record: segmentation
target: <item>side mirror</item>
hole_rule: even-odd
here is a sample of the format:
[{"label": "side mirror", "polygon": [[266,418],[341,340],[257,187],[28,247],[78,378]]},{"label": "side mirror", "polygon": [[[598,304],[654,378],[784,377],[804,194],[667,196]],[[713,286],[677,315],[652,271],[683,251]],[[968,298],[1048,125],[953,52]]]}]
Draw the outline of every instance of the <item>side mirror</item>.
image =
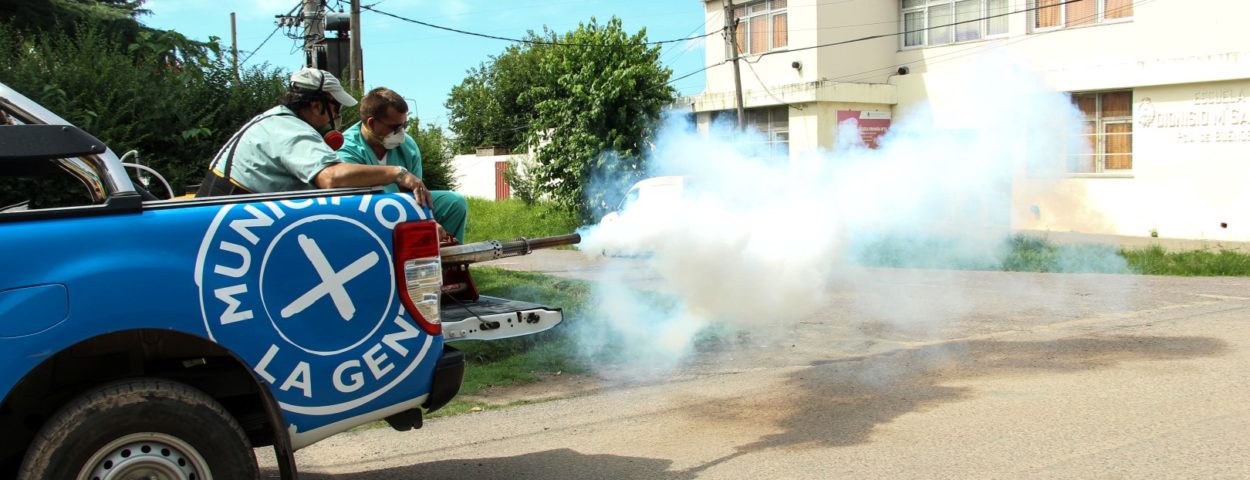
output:
[{"label": "side mirror", "polygon": [[11,125],[9,126],[0,126],[0,162],[58,159],[102,153],[106,151],[104,143],[76,127],[67,125]]}]

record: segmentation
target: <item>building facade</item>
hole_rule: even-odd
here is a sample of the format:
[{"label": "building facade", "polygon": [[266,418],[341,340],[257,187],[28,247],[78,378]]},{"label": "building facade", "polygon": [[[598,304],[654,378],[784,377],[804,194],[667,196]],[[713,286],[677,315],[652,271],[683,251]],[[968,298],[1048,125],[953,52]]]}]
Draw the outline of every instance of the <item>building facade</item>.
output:
[{"label": "building facade", "polygon": [[[788,155],[833,147],[841,120],[856,117],[869,144],[894,120],[918,105],[942,102],[928,95],[934,86],[969,68],[979,52],[1001,51],[1040,73],[1047,88],[1069,93],[1084,117],[1088,153],[1060,160],[1066,167],[1061,179],[1041,185],[1025,174],[1014,180],[1012,205],[1016,229],[1250,242],[1250,39],[1233,24],[1250,16],[1250,3],[1242,0],[1078,0],[733,0],[704,0],[708,32],[722,30],[726,18],[737,18],[740,74],[747,125]],[[721,46],[720,36],[710,36],[706,53],[706,91],[680,101],[694,112],[702,130],[735,108],[735,79],[730,46]]]}]

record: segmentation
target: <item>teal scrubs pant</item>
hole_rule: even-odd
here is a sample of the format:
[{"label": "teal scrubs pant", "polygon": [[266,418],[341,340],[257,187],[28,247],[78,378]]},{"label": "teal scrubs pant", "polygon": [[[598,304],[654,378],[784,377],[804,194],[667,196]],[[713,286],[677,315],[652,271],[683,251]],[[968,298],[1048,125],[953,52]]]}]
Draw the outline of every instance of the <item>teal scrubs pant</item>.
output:
[{"label": "teal scrubs pant", "polygon": [[461,194],[451,191],[431,191],[432,203],[432,208],[435,220],[451,235],[455,237],[459,243],[463,244],[467,220],[467,201]]}]

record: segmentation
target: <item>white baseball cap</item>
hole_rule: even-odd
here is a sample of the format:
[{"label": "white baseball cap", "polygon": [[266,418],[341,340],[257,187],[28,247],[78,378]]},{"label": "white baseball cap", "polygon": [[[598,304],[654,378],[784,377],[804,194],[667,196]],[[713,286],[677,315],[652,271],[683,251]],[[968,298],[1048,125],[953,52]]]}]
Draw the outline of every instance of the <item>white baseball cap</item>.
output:
[{"label": "white baseball cap", "polygon": [[330,94],[332,98],[342,106],[347,107],[354,106],[359,102],[345,91],[338,79],[326,71],[313,68],[303,68],[293,74],[290,78],[290,89],[298,91],[320,91]]}]

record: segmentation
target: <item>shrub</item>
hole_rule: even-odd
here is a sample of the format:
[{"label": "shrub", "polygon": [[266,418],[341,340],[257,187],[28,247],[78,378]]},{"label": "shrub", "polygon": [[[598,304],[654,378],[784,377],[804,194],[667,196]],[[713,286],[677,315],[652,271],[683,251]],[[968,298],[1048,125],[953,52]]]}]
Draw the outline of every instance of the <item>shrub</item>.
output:
[{"label": "shrub", "polygon": [[[138,152],[140,162],[157,170],[170,181],[177,195],[200,182],[213,155],[248,118],[273,106],[285,88],[285,73],[266,65],[242,70],[236,82],[231,67],[220,58],[198,62],[171,61],[168,53],[144,43],[126,43],[122,35],[86,24],[71,31],[48,31],[37,34],[22,33],[12,27],[0,26],[0,80],[108,144],[120,156],[133,149]],[[140,36],[135,42],[162,42],[159,36]]]}]

